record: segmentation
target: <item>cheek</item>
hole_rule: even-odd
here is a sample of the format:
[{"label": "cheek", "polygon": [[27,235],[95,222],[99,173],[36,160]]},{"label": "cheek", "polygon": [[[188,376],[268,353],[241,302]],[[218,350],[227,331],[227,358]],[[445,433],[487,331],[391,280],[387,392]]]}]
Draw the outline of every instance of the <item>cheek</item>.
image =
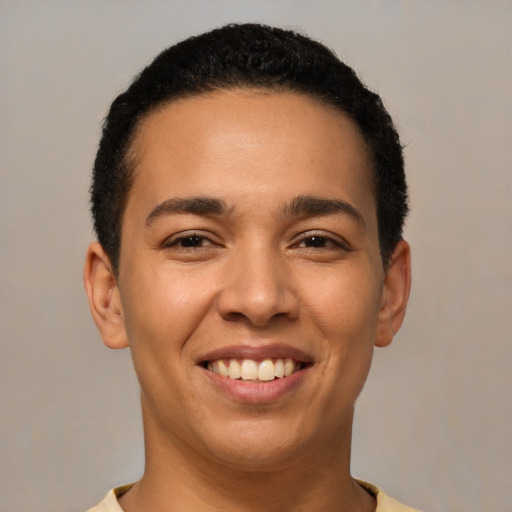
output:
[{"label": "cheek", "polygon": [[381,299],[380,285],[377,279],[373,278],[371,272],[354,271],[350,269],[344,269],[336,272],[326,273],[319,273],[313,278],[309,277],[312,284],[304,293],[308,297],[307,301],[313,316],[318,319],[317,323],[325,337],[333,341],[338,340],[342,344],[348,345],[352,341],[362,345],[366,341],[373,345]]},{"label": "cheek", "polygon": [[309,294],[309,320],[316,331],[323,350],[319,351],[325,364],[323,369],[325,378],[338,382],[332,388],[332,400],[339,400],[338,392],[357,396],[362,389],[371,365],[378,324],[381,294],[379,280],[373,278],[370,269],[365,272],[347,270],[334,272],[329,276],[316,276],[316,284]]},{"label": "cheek", "polygon": [[[368,272],[345,272],[339,270],[323,278],[317,274],[315,286],[308,293],[307,322],[314,334],[318,349],[316,353],[319,359],[318,369],[321,373],[316,405],[319,416],[325,419],[325,425],[335,425],[337,429],[347,418],[365,383],[370,369],[375,341],[380,300],[379,288]],[[325,435],[329,435],[333,432],[326,431]]]},{"label": "cheek", "polygon": [[134,366],[141,387],[143,399],[154,413],[166,424],[172,424],[171,418],[166,417],[169,412],[182,407],[184,403],[193,403],[195,397],[186,395],[190,393],[187,380],[194,363],[186,354],[191,344],[190,340],[200,330],[211,303],[211,288],[205,285],[204,278],[192,279],[187,273],[174,270],[170,272],[163,271],[143,274],[134,272],[125,289],[127,300],[123,304],[124,319]]},{"label": "cheek", "polygon": [[164,353],[179,355],[190,336],[197,330],[211,306],[214,283],[208,285],[201,273],[187,272],[187,268],[182,271],[165,267],[158,271],[134,272],[129,281],[123,295],[128,298],[123,304],[124,320],[134,359],[143,351],[158,358]]}]

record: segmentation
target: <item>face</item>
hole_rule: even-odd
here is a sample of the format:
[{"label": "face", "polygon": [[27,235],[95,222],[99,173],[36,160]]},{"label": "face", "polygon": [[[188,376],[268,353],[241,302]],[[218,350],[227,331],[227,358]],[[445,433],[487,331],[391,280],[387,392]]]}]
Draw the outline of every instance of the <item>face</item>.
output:
[{"label": "face", "polygon": [[368,150],[355,125],[345,115],[308,97],[292,93],[266,93],[254,91],[222,91],[175,101],[148,115],[139,126],[132,149],[134,178],[123,220],[120,266],[113,297],[118,299],[118,337],[130,345],[141,388],[146,433],[155,443],[185,446],[201,456],[237,467],[279,467],[298,459],[325,453],[350,435],[353,406],[368,374],[374,345],[384,345],[392,341],[383,325],[390,320],[390,293],[379,252],[376,211]]}]

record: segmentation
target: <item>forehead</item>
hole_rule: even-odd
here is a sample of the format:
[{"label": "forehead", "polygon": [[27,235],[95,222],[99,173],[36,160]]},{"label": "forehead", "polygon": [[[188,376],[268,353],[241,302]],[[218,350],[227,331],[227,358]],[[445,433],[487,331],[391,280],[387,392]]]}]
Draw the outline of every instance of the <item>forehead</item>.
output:
[{"label": "forehead", "polygon": [[142,119],[136,130],[130,154],[134,177],[133,186],[128,202],[127,209],[134,195],[144,195],[148,203],[158,204],[169,197],[199,195],[231,196],[238,199],[259,194],[278,199],[287,195],[291,197],[304,194],[322,196],[349,194],[359,202],[359,206],[374,211],[372,167],[368,148],[355,123],[337,109],[305,95],[291,92],[275,92],[237,89],[216,91],[173,101],[159,107]]}]

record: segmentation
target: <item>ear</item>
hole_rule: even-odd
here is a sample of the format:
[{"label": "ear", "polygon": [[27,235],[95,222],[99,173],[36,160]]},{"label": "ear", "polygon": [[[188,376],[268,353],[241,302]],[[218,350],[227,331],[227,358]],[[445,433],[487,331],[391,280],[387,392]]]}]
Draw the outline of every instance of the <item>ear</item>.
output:
[{"label": "ear", "polygon": [[113,349],[126,348],[129,344],[125,329],[123,314],[119,291],[109,258],[103,248],[98,242],[90,243],[87,251],[83,275],[84,283],[92,316],[104,343],[108,347]]},{"label": "ear", "polygon": [[388,271],[384,279],[382,295],[382,301],[379,316],[378,328],[375,345],[379,347],[384,347],[389,345],[400,328],[404,318],[410,291],[411,283],[411,270],[410,247],[408,243],[402,240],[397,245],[392,255]]}]

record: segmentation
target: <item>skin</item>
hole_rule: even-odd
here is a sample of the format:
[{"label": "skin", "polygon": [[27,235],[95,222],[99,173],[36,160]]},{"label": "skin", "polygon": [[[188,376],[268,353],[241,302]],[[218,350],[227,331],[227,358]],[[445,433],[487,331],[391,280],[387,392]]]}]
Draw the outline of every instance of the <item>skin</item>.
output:
[{"label": "skin", "polygon": [[[366,380],[375,346],[387,346],[402,323],[410,287],[410,256],[407,242],[398,243],[386,274],[380,257],[371,164],[366,146],[355,124],[343,114],[302,94],[234,90],[209,93],[173,102],[150,114],[139,125],[131,152],[135,173],[123,220],[119,276],[113,274],[108,257],[97,242],[90,245],[83,275],[92,313],[105,344],[111,348],[130,347],[140,384],[146,447],[146,468],[141,481],[119,500],[125,511],[188,511],[192,510],[287,511],[375,510],[375,500],[350,478],[350,444],[354,404]],[[270,400],[261,400],[254,387],[248,388],[249,403],[224,391],[200,362],[210,351],[242,346],[256,351],[275,342],[302,351],[310,363],[293,388]],[[224,211],[177,212],[166,206],[180,199],[197,197],[220,200]],[[308,205],[296,212],[289,206],[304,196],[343,202],[349,209],[320,212]]]}]

